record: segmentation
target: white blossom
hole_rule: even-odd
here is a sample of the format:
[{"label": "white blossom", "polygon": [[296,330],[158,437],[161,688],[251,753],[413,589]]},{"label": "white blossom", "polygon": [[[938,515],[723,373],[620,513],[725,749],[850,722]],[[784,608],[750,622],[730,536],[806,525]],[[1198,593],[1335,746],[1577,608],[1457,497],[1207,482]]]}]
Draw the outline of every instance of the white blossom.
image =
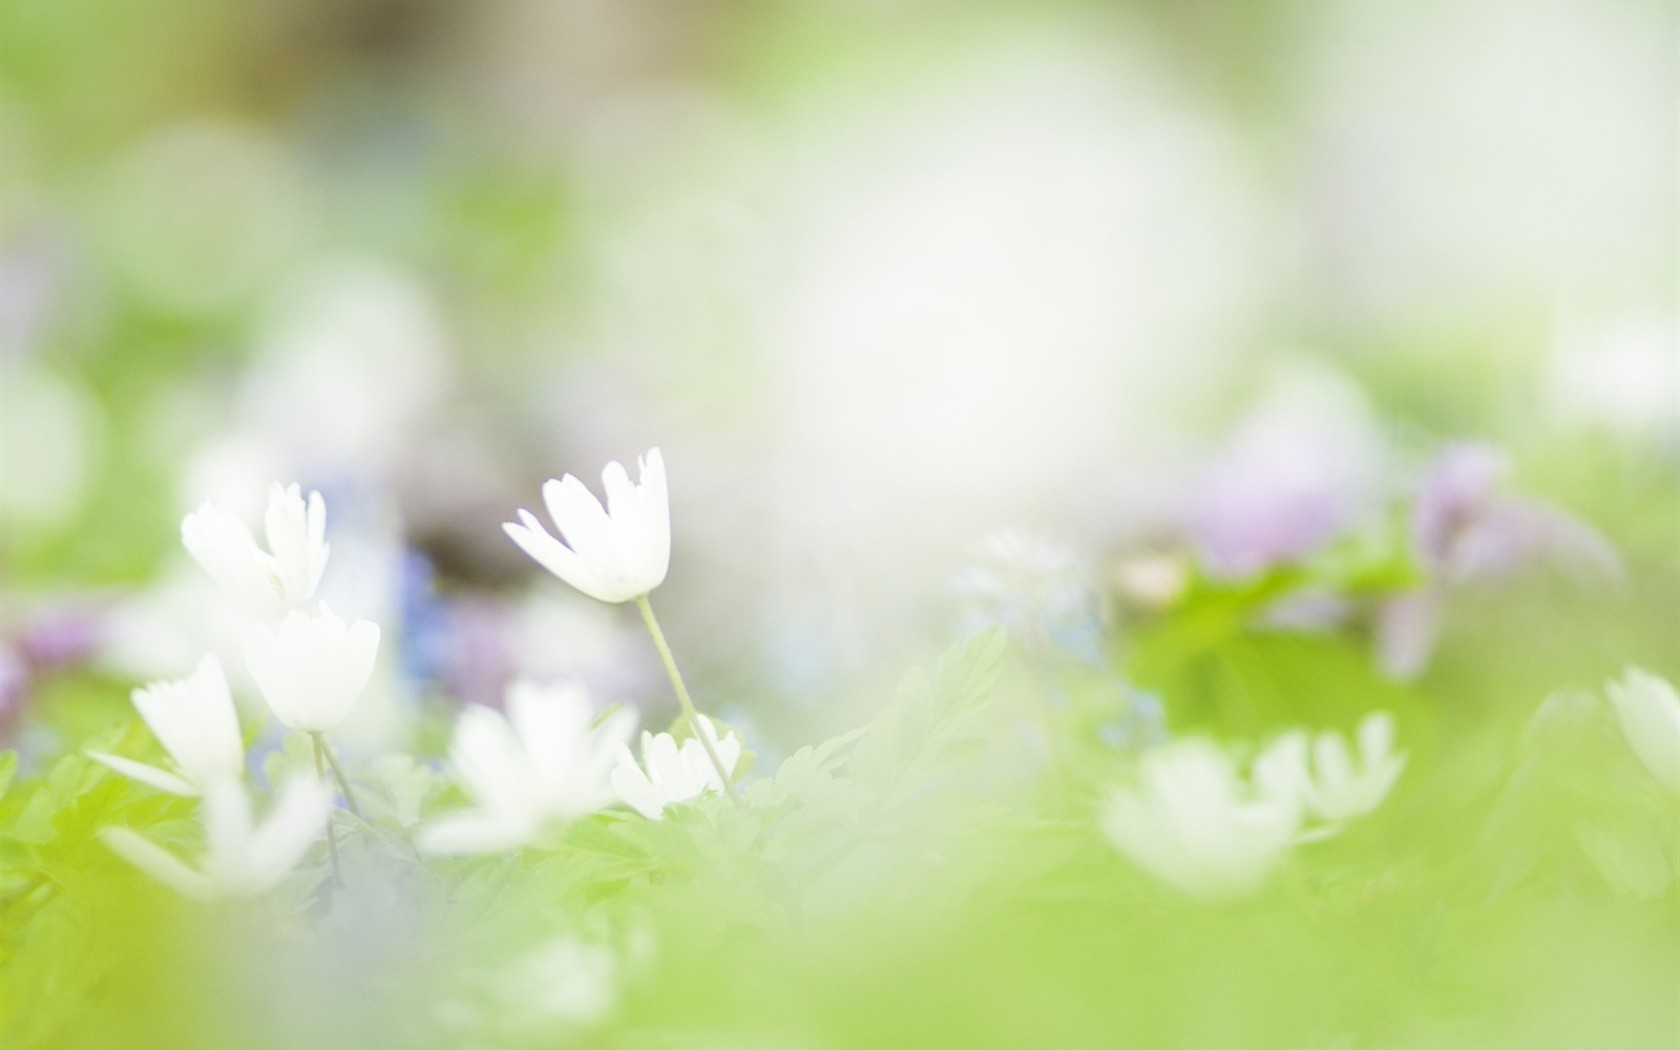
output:
[{"label": "white blossom", "polygon": [[644,596],[663,582],[668,570],[671,541],[666,474],[660,450],[654,447],[639,462],[639,481],[632,484],[623,465],[611,461],[602,474],[607,500],[605,507],[582,482],[571,474],[545,482],[542,491],[545,505],[562,537],[557,540],[530,511],[519,509],[520,523],[504,523],[504,530],[525,552],[560,579],[588,595],[604,602],[617,603]]},{"label": "white blossom", "polygon": [[276,630],[260,625],[254,631],[247,648],[247,667],[273,712],[286,726],[304,732],[321,733],[337,727],[350,713],[372,673],[380,636],[378,625],[359,619],[347,624],[322,603],[316,616],[297,611],[290,612]]},{"label": "white blossom", "polygon": [[186,796],[198,795],[216,783],[240,780],[244,764],[244,750],[234,705],[222,666],[214,656],[205,656],[188,678],[156,682],[132,692],[134,706],[174,763],[176,773],[100,751],[87,754],[122,774],[168,792]]},{"label": "white blossom", "polygon": [[482,705],[468,705],[459,717],[449,757],[475,807],[443,816],[423,829],[418,842],[423,850],[437,854],[474,854],[495,852],[536,842],[550,825],[578,818],[616,801],[608,776],[617,753],[634,730],[635,714],[620,709],[595,726],[591,700],[581,685],[569,682],[545,686],[516,681],[506,692],[506,715]]},{"label": "white blossom", "polygon": [[1111,842],[1137,865],[1158,878],[1190,894],[1210,898],[1236,896],[1254,890],[1288,852],[1300,827],[1301,813],[1298,797],[1272,779],[1259,777],[1251,785],[1239,775],[1230,757],[1211,740],[1192,738],[1169,743],[1142,757],[1137,786],[1116,791],[1102,814],[1102,828]]},{"label": "white blossom", "polygon": [[297,775],[284,785],[270,815],[259,824],[254,821],[250,798],[242,784],[222,781],[206,790],[201,809],[205,838],[203,855],[191,865],[128,828],[105,828],[99,834],[108,847],[145,873],[183,895],[202,900],[255,896],[272,888],[296,866],[325,830],[331,804],[329,791],[321,782],[307,775]]},{"label": "white blossom", "polygon": [[268,611],[299,606],[310,598],[318,585],[330,551],[325,541],[325,506],[319,492],[310,492],[306,502],[298,485],[282,486],[275,482],[270,491],[264,526],[268,550],[262,550],[245,521],[207,501],[183,519],[181,529],[183,546],[221,588],[253,609]]},{"label": "white blossom", "polygon": [[[667,805],[699,798],[702,794],[724,791],[724,786],[717,770],[711,762],[700,739],[691,738],[678,745],[669,733],[651,734],[643,732],[641,742],[642,761],[639,765],[627,746],[620,748],[618,762],[611,774],[612,785],[622,800],[650,819],[658,819]],[[696,728],[712,742],[725,768],[732,774],[741,755],[741,742],[732,732],[719,739],[709,718],[699,716]]]},{"label": "white blossom", "polygon": [[1673,792],[1680,793],[1680,697],[1671,683],[1639,668],[1628,667],[1620,680],[1608,682],[1606,689],[1623,733],[1631,748],[1654,777]]},{"label": "white blossom", "polygon": [[1405,766],[1406,754],[1394,752],[1395,726],[1391,714],[1375,711],[1364,718],[1357,729],[1358,754],[1356,759],[1343,735],[1328,731],[1309,736],[1303,729],[1283,735],[1256,763],[1255,776],[1286,789],[1292,784],[1309,814],[1331,824],[1341,824],[1373,812],[1384,801]]}]

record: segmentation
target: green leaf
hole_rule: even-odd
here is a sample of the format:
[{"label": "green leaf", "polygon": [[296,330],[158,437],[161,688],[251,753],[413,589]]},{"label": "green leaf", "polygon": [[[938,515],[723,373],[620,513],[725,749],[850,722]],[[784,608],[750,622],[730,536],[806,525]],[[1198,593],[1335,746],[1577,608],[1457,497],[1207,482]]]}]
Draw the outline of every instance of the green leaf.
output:
[{"label": "green leaf", "polygon": [[293,732],[286,735],[280,747],[265,757],[262,766],[264,776],[271,789],[276,789],[293,776],[305,774],[313,778],[316,774],[312,740],[305,734]]},{"label": "green leaf", "polygon": [[0,798],[4,798],[14,777],[18,764],[18,754],[14,751],[9,750],[0,753]]},{"label": "green leaf", "polygon": [[1002,628],[991,628],[946,652],[931,674],[918,667],[905,676],[895,703],[884,710],[857,740],[845,764],[846,771],[859,782],[867,784],[888,800],[971,753],[964,745],[971,732],[970,717],[983,707],[1000,672],[1008,638]]}]

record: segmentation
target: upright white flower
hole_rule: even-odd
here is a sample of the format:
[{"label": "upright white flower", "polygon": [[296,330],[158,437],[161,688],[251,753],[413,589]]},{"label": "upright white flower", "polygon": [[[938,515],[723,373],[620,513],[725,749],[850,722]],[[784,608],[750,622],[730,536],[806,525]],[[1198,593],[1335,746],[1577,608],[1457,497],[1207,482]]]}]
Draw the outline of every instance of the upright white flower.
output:
[{"label": "upright white flower", "polygon": [[1299,729],[1283,736],[1255,764],[1255,778],[1286,788],[1292,783],[1310,814],[1332,824],[1342,824],[1375,811],[1386,798],[1406,763],[1406,754],[1394,752],[1395,727],[1391,714],[1375,711],[1364,718],[1357,729],[1358,751],[1357,762],[1342,734],[1325,731],[1310,737]]},{"label": "upright white flower", "polygon": [[[699,738],[689,738],[679,747],[670,733],[651,734],[643,732],[641,742],[642,762],[638,764],[628,748],[621,745],[618,762],[611,774],[612,785],[622,800],[650,819],[658,819],[667,805],[697,798],[703,794],[724,791],[723,782]],[[699,715],[696,728],[712,742],[726,770],[732,774],[741,754],[741,742],[731,733],[719,739],[709,719]]]},{"label": "upright white flower", "polygon": [[527,554],[566,583],[599,600],[615,604],[644,596],[663,582],[668,570],[671,540],[666,474],[660,450],[654,447],[639,461],[639,481],[632,484],[623,465],[612,461],[603,469],[606,508],[579,479],[569,474],[559,480],[549,479],[541,489],[545,504],[564,542],[550,534],[533,514],[520,508],[521,523],[504,523],[504,530]]},{"label": "upright white flower", "polygon": [[247,666],[265,699],[279,720],[292,729],[315,734],[333,729],[347,717],[371,675],[380,637],[378,625],[359,619],[347,624],[322,603],[316,616],[293,610],[275,630],[262,625],[256,628],[247,647]]},{"label": "upright white flower", "polygon": [[1146,754],[1141,761],[1137,786],[1115,792],[1102,815],[1102,828],[1112,843],[1142,869],[1190,894],[1210,898],[1235,896],[1254,890],[1287,852],[1299,831],[1301,812],[1297,797],[1263,777],[1251,786],[1240,777],[1229,756],[1210,740],[1192,738],[1171,743]]},{"label": "upright white flower", "polygon": [[319,492],[311,492],[306,502],[297,484],[284,487],[277,482],[271,487],[265,519],[265,536],[269,550],[261,550],[246,522],[208,502],[183,519],[181,529],[183,545],[220,587],[251,607],[266,610],[295,607],[309,599],[316,589],[330,552],[325,540],[325,505]]},{"label": "upright white flower", "polygon": [[537,841],[549,826],[586,815],[616,801],[608,777],[614,760],[635,727],[634,713],[618,710],[592,728],[594,714],[588,693],[574,682],[544,686],[516,681],[506,692],[506,715],[482,705],[468,705],[459,717],[449,755],[464,788],[477,806],[439,818],[420,832],[421,849],[436,854],[473,854],[497,852]]},{"label": "upright white flower", "polygon": [[99,751],[87,754],[118,772],[168,792],[186,796],[198,795],[220,781],[239,781],[244,767],[244,748],[230,691],[220,662],[213,656],[205,656],[191,675],[182,679],[156,682],[134,691],[131,698],[138,712],[174,762],[176,773]]},{"label": "upright white flower", "polygon": [[102,840],[115,852],[150,876],[186,896],[202,900],[255,896],[270,889],[295,867],[325,830],[331,803],[329,789],[312,777],[299,774],[285,784],[270,815],[259,824],[253,821],[251,800],[242,784],[221,781],[206,790],[201,811],[205,836],[204,853],[193,866],[128,828],[106,828],[99,833]]},{"label": "upright white flower", "polygon": [[1671,683],[1639,668],[1628,667],[1620,680],[1608,682],[1606,689],[1617,716],[1623,734],[1632,749],[1653,776],[1670,790],[1680,794],[1680,697]]}]

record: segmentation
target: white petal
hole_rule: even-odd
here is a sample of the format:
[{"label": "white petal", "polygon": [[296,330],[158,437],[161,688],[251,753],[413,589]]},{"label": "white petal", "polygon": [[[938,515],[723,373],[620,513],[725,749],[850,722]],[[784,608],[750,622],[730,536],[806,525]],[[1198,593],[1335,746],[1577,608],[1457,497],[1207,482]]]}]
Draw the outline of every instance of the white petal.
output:
[{"label": "white petal", "polygon": [[542,492],[545,504],[565,543],[586,560],[599,564],[616,560],[610,519],[597,497],[575,476],[568,474],[558,481],[550,480],[543,485]]},{"label": "white petal", "polygon": [[182,543],[189,553],[222,589],[251,608],[265,610],[277,607],[279,601],[278,584],[272,558],[259,549],[248,527],[236,517],[207,502],[183,519],[181,527]]},{"label": "white petal", "polygon": [[530,829],[508,822],[505,818],[474,810],[469,810],[443,816],[427,824],[416,835],[416,845],[422,852],[433,855],[484,855],[502,852],[526,844]]},{"label": "white petal", "polygon": [[[290,653],[276,630],[259,625],[252,630],[246,649],[247,667],[260,692],[279,721],[291,728],[307,732],[307,708],[297,706],[301,691],[296,680],[297,666],[292,662]],[[288,621],[299,614],[295,612],[288,615]]]},{"label": "white petal", "polygon": [[508,721],[501,713],[483,705],[471,704],[465,707],[458,717],[449,756],[468,795],[483,808],[498,813],[517,813],[526,810],[533,791],[528,759]]},{"label": "white petal", "polygon": [[530,513],[522,509],[518,512],[525,524],[504,523],[503,527],[506,534],[530,556],[546,569],[567,584],[588,595],[604,601],[614,601],[618,599],[602,595],[613,593],[595,566],[549,534]]},{"label": "white petal", "polygon": [[122,757],[99,752],[87,751],[87,756],[130,778],[171,794],[187,797],[196,796],[199,792],[193,783],[177,775],[158,768]]},{"label": "white petal", "polygon": [[187,779],[202,784],[217,779],[236,778],[242,774],[244,763],[243,743],[225,674],[214,655],[203,658],[193,673],[185,679],[154,683],[133,693],[133,704]]},{"label": "white petal", "polygon": [[659,819],[666,804],[662,795],[626,748],[622,753],[619,763],[613,769],[610,776],[612,786],[621,799],[649,819]]},{"label": "white petal", "polygon": [[286,782],[272,811],[250,837],[244,860],[245,888],[252,893],[262,893],[277,883],[298,864],[324,833],[332,808],[330,790],[311,776],[299,773]]},{"label": "white petal", "polygon": [[192,869],[172,854],[127,828],[112,827],[99,830],[99,837],[109,848],[138,869],[184,896],[201,900],[210,899],[216,895],[216,888],[211,879]]},{"label": "white petal", "polygon": [[1669,682],[1637,668],[1628,668],[1621,680],[1609,683],[1607,690],[1625,738],[1637,756],[1656,779],[1675,792],[1680,793],[1680,696]]}]

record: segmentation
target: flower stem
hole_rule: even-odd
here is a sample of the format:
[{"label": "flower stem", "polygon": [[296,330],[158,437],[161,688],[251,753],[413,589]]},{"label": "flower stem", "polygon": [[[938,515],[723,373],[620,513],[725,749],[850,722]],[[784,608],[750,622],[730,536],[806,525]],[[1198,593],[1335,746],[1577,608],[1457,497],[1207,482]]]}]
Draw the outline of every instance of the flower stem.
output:
[{"label": "flower stem", "polygon": [[730,771],[726,769],[709,736],[702,725],[693,702],[646,595],[636,597],[635,602],[652,637],[686,718],[700,741],[724,788],[732,802],[740,805],[740,799],[734,787]]},{"label": "flower stem", "polygon": [[[327,824],[327,838],[334,883],[342,885],[339,854],[336,832],[329,813]],[[310,733],[314,747],[314,759],[317,775],[324,782],[326,778],[326,771],[324,765],[325,744],[321,733]]]},{"label": "flower stem", "polygon": [[345,798],[349,811],[360,820],[361,814],[357,802],[347,778],[330,747],[325,743],[323,734],[315,734],[316,743],[320,753],[324,755]]}]

